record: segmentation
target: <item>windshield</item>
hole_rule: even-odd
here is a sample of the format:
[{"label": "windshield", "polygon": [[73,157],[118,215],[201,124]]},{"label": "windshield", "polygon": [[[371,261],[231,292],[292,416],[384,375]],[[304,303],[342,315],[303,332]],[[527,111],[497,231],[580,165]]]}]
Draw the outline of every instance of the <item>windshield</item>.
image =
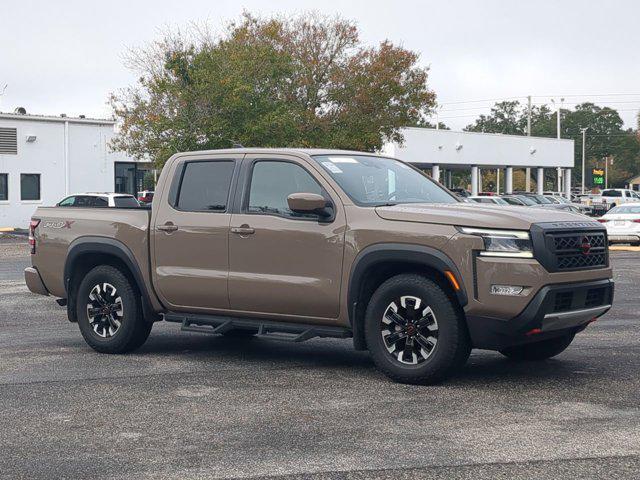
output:
[{"label": "windshield", "polygon": [[459,203],[458,199],[439,186],[425,175],[400,161],[388,158],[359,155],[320,155],[313,157],[322,167],[339,185],[356,204],[363,206],[376,206],[389,204],[412,203]]},{"label": "windshield", "polygon": [[525,196],[521,196],[517,197],[526,205],[529,206],[533,206],[538,204],[537,202],[529,197]]},{"label": "windshield", "polygon": [[610,210],[607,214],[640,214],[640,206],[617,206]]}]

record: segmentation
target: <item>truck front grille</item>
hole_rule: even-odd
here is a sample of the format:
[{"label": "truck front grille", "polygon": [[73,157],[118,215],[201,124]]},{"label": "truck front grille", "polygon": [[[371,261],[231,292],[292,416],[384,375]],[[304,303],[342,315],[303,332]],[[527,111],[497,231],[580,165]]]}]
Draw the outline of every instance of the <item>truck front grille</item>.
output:
[{"label": "truck front grille", "polygon": [[553,253],[555,254],[557,270],[572,270],[587,269],[605,267],[607,264],[607,257],[606,253],[607,247],[606,235],[602,232],[573,232],[569,233],[553,233],[549,234],[553,240]]},{"label": "truck front grille", "polygon": [[535,256],[548,272],[554,272],[577,271],[581,270],[605,268],[609,266],[608,249],[608,241],[605,227],[597,222],[589,220],[585,221],[553,222],[538,223],[531,226],[531,236]]}]

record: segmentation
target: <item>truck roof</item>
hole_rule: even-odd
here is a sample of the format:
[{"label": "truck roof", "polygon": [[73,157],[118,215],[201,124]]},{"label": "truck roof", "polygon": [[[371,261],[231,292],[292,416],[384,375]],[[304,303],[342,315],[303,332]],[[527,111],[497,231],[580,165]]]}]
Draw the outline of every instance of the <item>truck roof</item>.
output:
[{"label": "truck roof", "polygon": [[367,155],[384,157],[384,155],[375,153],[349,150],[314,148],[275,148],[244,147],[240,148],[236,148],[182,152],[178,153],[175,156],[192,155],[203,155],[217,153],[251,154],[270,153],[303,153],[309,155]]}]

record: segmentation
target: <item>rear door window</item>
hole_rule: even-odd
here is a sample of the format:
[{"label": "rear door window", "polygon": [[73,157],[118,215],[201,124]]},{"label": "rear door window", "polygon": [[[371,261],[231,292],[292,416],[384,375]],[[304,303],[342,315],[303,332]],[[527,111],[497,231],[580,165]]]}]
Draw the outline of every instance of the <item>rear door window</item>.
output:
[{"label": "rear door window", "polygon": [[84,195],[79,195],[75,197],[75,202],[74,200],[73,206],[78,207],[92,207],[93,205],[93,197]]},{"label": "rear door window", "polygon": [[235,165],[235,161],[229,160],[219,161],[196,161],[186,163],[184,168],[175,206],[178,210],[200,212],[225,212],[227,208],[229,193]]},{"label": "rear door window", "polygon": [[93,205],[96,207],[107,207],[109,206],[108,199],[105,197],[96,197],[95,196]]},{"label": "rear door window", "polygon": [[123,208],[124,207],[137,207],[140,205],[139,204],[135,198],[128,196],[124,196],[122,197],[114,197],[114,206],[117,207]]}]

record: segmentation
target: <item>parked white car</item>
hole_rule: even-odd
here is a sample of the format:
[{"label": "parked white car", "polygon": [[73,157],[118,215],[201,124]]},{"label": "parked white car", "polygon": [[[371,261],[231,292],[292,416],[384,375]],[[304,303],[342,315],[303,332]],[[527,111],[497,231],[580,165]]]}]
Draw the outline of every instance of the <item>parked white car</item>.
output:
[{"label": "parked white car", "polygon": [[133,195],[117,193],[99,192],[90,192],[86,193],[80,193],[71,195],[66,197],[56,205],[60,207],[82,207],[86,208],[101,207],[140,207],[139,203]]},{"label": "parked white car", "polygon": [[604,215],[598,221],[604,224],[607,230],[608,238],[610,243],[629,243],[633,245],[640,245],[640,203],[638,204],[628,204],[615,207],[610,210]]}]

